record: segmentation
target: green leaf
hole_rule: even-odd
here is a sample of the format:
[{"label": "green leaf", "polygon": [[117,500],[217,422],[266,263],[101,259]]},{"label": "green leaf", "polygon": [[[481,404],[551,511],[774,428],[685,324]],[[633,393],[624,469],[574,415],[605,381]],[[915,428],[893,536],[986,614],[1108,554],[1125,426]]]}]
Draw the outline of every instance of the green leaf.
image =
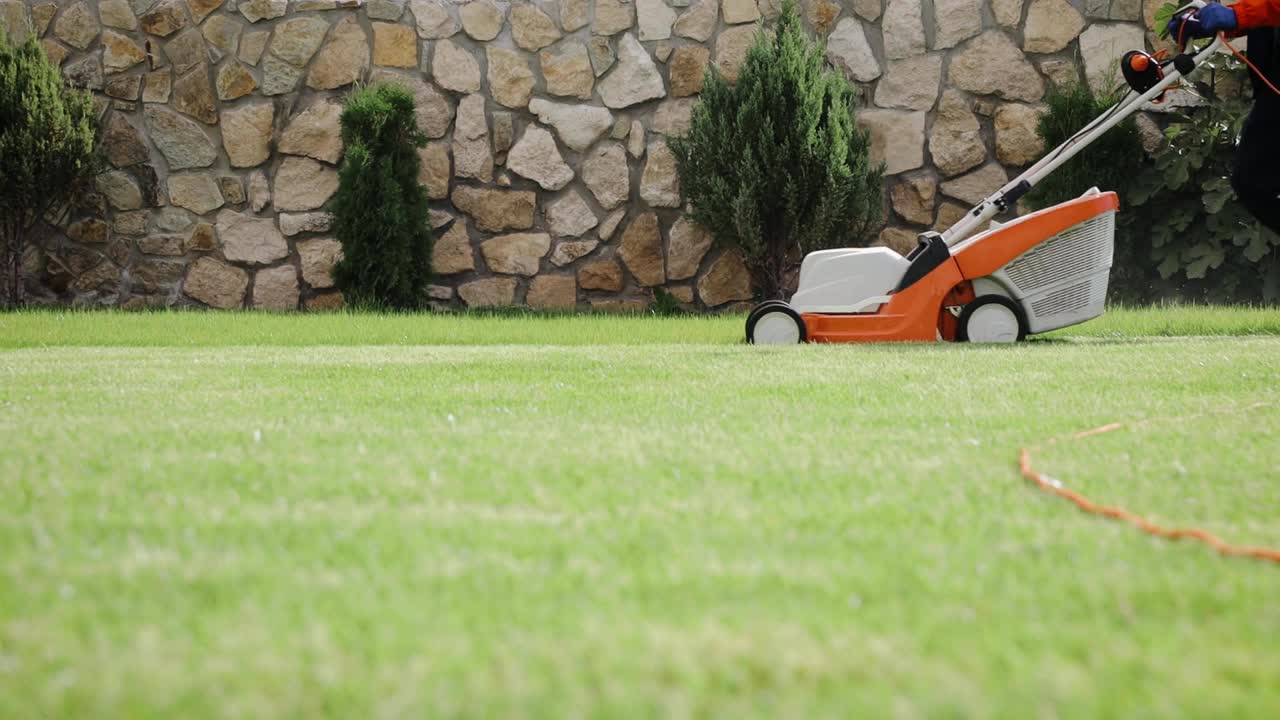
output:
[{"label": "green leaf", "polygon": [[1161,38],[1168,38],[1168,24],[1176,12],[1179,6],[1173,3],[1165,3],[1158,8],[1155,13],[1153,19],[1153,26],[1152,30],[1156,31]]}]

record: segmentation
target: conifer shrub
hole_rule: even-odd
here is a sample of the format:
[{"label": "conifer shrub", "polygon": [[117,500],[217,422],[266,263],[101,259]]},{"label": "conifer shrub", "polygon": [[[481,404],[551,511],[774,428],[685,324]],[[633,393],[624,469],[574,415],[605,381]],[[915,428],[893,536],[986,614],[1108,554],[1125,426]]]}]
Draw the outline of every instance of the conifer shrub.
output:
[{"label": "conifer shrub", "polygon": [[682,192],[691,205],[691,217],[711,234],[719,244],[741,250],[759,293],[767,299],[783,296],[787,276],[807,251],[863,243],[868,233],[879,226],[883,212],[883,166],[870,160],[870,136],[855,124],[856,89],[846,78],[824,67],[825,48],[805,35],[794,1],[786,0],[772,35],[760,31],[746,57],[736,84],[731,86],[713,67],[708,69],[700,101],[694,110],[688,135],[672,141]]},{"label": "conifer shrub", "polygon": [[402,88],[384,84],[357,89],[346,98],[341,118],[341,131],[346,150],[339,174],[339,186],[332,206],[335,234],[342,246],[344,257],[335,268],[334,278],[346,301],[353,306],[395,309],[413,309],[423,304],[423,293],[431,273],[432,234],[430,229],[428,199],[418,180],[420,161],[417,151],[427,140],[416,124],[413,94]]},{"label": "conifer shrub", "polygon": [[[1121,192],[1142,167],[1146,157],[1135,119],[1131,117],[1118,124],[1037,184],[1027,197],[1027,203],[1038,209],[1079,197],[1092,187]],[[1037,130],[1048,149],[1057,148],[1117,103],[1121,97],[1110,95],[1097,96],[1088,85],[1078,83],[1066,86],[1050,85],[1045,96],[1046,111],[1041,117]]]},{"label": "conifer shrub", "polygon": [[32,32],[21,45],[11,45],[7,33],[0,29],[0,243],[4,261],[0,273],[0,304],[12,307],[24,302],[23,253],[37,226],[69,203],[73,196],[97,172],[97,123],[90,94],[67,86],[55,65],[51,63]]}]

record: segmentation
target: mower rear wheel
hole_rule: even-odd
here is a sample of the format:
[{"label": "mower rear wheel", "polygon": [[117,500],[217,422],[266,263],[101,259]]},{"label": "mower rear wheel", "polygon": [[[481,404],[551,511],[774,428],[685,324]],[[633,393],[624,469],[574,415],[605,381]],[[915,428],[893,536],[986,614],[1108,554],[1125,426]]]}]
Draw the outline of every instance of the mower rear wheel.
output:
[{"label": "mower rear wheel", "polygon": [[1027,323],[1022,310],[1017,304],[1008,298],[1000,295],[984,295],[965,306],[958,319],[957,328],[957,340],[975,343],[1012,343],[1024,340],[1027,332]]},{"label": "mower rear wheel", "polygon": [[786,303],[781,301],[769,301],[755,307],[748,316],[746,326],[746,338],[748,343],[763,345],[792,345],[807,342],[807,332],[804,322],[800,315]]}]

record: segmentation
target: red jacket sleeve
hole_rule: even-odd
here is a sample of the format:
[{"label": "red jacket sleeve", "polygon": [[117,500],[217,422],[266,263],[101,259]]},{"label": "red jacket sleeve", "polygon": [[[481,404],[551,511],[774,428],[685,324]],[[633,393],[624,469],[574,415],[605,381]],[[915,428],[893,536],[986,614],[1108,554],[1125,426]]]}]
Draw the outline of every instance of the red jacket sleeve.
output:
[{"label": "red jacket sleeve", "polygon": [[1239,30],[1245,31],[1261,27],[1280,26],[1280,0],[1241,0],[1230,7],[1235,11]]}]

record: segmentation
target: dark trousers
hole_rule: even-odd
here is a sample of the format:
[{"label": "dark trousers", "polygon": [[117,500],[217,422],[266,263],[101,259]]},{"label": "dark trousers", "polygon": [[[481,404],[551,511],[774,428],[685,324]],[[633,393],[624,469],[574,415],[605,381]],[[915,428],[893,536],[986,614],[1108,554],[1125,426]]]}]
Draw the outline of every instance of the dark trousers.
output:
[{"label": "dark trousers", "polygon": [[1263,224],[1275,232],[1280,233],[1280,98],[1260,96],[1245,123],[1241,139],[1236,151],[1236,168],[1232,177],[1232,185],[1237,195],[1246,208]]}]

